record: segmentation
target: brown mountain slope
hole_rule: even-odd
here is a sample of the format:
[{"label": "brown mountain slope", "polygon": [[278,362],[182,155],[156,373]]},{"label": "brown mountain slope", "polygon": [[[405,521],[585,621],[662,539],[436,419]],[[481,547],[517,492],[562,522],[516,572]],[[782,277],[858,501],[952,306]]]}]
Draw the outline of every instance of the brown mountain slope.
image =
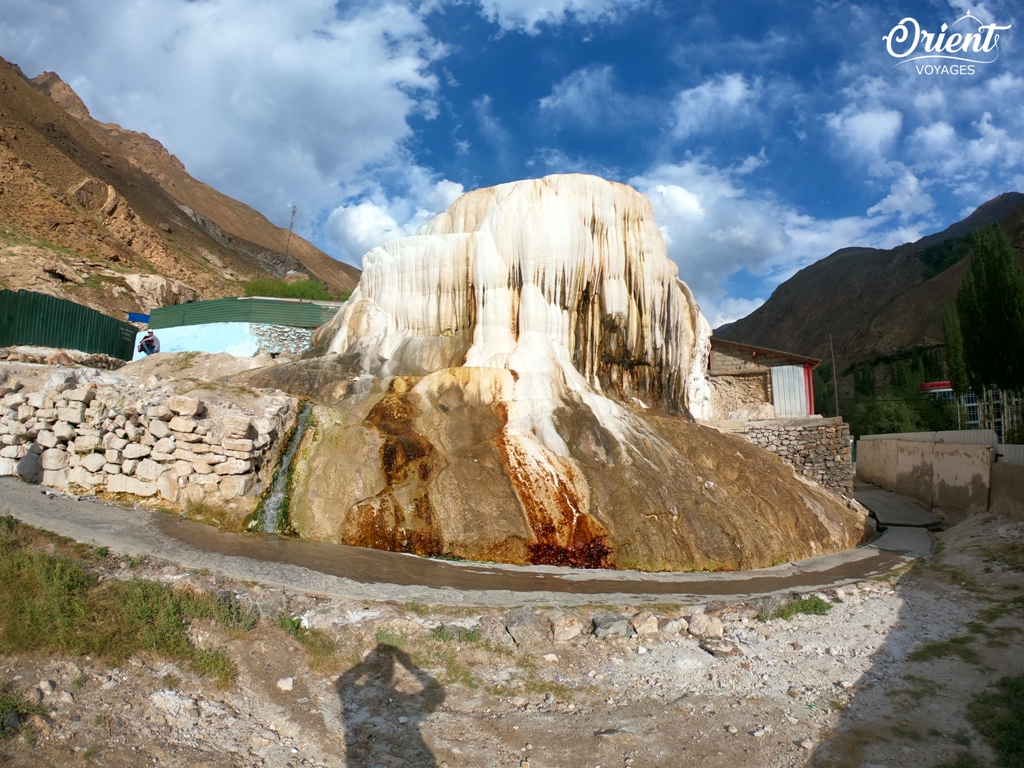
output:
[{"label": "brown mountain slope", "polygon": [[[208,217],[184,209],[135,158],[99,138],[83,102],[58,78],[43,78],[54,99],[35,89],[17,67],[0,59],[0,287],[29,289],[69,298],[112,314],[149,309],[163,304],[241,294],[243,281],[270,275],[282,276],[290,269],[312,273],[297,259],[255,243],[260,231],[246,232],[247,238],[225,234]],[[346,287],[349,271],[340,266],[330,285]]]},{"label": "brown mountain slope", "polygon": [[274,225],[261,214],[248,206],[191,177],[180,160],[148,135],[124,129],[114,123],[101,123],[93,119],[77,94],[53,72],[45,72],[31,81],[35,88],[48,96],[79,120],[95,138],[109,147],[112,153],[120,153],[155,179],[163,189],[180,203],[199,213],[201,217],[215,223],[220,230],[237,238],[242,238],[261,248],[280,253],[286,252],[298,259],[309,273],[319,280],[334,294],[352,290],[359,279],[359,270],[334,259],[294,233],[289,240],[288,231]]},{"label": "brown mountain slope", "polygon": [[1024,253],[1024,195],[1012,191],[987,202],[965,219],[940,232],[890,250],[846,247],[803,269],[777,288],[766,303],[745,318],[715,329],[714,336],[825,359],[829,354],[828,334],[833,335],[839,372],[856,363],[873,360],[916,348],[942,344],[941,307],[955,301],[969,252],[967,241],[961,240],[980,227],[999,222],[1017,249],[1019,259]]}]

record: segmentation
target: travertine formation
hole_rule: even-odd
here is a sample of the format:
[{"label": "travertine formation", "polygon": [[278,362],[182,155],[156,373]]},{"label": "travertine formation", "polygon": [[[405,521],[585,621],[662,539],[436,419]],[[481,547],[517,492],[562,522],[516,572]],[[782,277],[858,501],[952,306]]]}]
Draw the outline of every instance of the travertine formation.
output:
[{"label": "travertine formation", "polygon": [[[296,400],[279,394],[263,396],[259,414],[220,404],[208,407],[199,393],[138,392],[131,380],[119,380],[116,385],[98,386],[95,382],[79,387],[72,375],[55,372],[41,389],[32,392],[14,380],[0,386],[0,443],[0,475],[18,475],[21,479],[57,488],[77,488],[146,497],[159,495],[167,502],[183,505],[188,500],[218,505],[251,495],[279,455],[281,439],[295,419]],[[255,500],[251,498],[242,506],[251,507]]]},{"label": "travertine formation", "polygon": [[590,176],[570,175],[518,182],[467,193],[419,233],[368,252],[360,285],[333,321],[314,334],[311,359],[242,374],[242,382],[271,386],[317,401],[312,428],[297,456],[289,509],[293,526],[302,536],[393,550],[491,560],[601,567],[664,569],[752,567],[855,546],[865,534],[865,513],[816,487],[796,480],[790,467],[739,439],[693,423],[708,414],[708,325],[668,257],[649,202],[633,189]]}]

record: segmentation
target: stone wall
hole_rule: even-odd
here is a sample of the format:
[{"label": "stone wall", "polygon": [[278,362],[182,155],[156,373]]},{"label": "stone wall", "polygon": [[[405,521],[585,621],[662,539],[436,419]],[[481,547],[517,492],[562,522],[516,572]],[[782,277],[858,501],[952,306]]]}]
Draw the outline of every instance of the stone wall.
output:
[{"label": "stone wall", "polygon": [[140,385],[142,392],[125,383],[76,385],[73,374],[54,373],[37,392],[11,380],[0,386],[0,475],[17,475],[23,480],[58,488],[156,497],[173,506],[184,507],[189,500],[248,513],[271,475],[286,435],[294,423],[299,401],[279,393],[253,393],[255,406],[247,408],[201,392],[176,394],[159,387]]},{"label": "stone wall", "polygon": [[809,418],[754,421],[715,422],[712,426],[738,435],[780,457],[795,468],[799,473],[823,486],[848,497],[853,495],[853,467],[851,458],[849,426],[839,418]]}]

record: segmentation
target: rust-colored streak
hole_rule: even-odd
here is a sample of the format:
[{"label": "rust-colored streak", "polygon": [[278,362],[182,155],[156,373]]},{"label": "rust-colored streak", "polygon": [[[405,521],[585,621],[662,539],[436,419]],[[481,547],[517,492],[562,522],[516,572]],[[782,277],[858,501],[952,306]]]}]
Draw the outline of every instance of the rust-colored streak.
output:
[{"label": "rust-colored streak", "polygon": [[[530,459],[502,429],[496,437],[510,481],[522,507],[535,540],[526,544],[530,563],[585,568],[615,568],[613,554],[607,543],[607,533],[599,523],[585,511],[583,501],[565,474],[565,466],[560,472],[537,471]],[[507,409],[500,402],[495,408],[502,420],[507,420]]]},{"label": "rust-colored streak", "polygon": [[393,485],[409,479],[428,480],[432,469],[430,460],[434,452],[432,444],[412,428],[413,407],[407,400],[407,395],[391,392],[379,401],[366,417],[365,422],[376,428],[384,438],[381,448],[381,461],[388,484]]}]

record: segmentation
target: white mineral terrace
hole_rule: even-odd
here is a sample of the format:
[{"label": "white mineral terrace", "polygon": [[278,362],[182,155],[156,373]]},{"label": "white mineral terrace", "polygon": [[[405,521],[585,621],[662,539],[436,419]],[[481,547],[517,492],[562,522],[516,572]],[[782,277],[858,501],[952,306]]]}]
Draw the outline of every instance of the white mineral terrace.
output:
[{"label": "white mineral terrace", "polygon": [[564,456],[568,451],[549,423],[551,410],[571,392],[583,400],[610,431],[622,437],[626,412],[603,395],[611,382],[625,398],[686,408],[697,418],[707,415],[710,395],[705,375],[711,330],[667,253],[648,199],[630,187],[587,175],[560,175],[506,184],[467,193],[414,236],[395,240],[364,255],[362,279],[342,313],[331,352],[369,354],[427,374],[457,367],[493,369],[471,377],[491,380],[476,389],[484,399],[500,399],[509,404],[509,427],[522,426],[553,452]]}]

